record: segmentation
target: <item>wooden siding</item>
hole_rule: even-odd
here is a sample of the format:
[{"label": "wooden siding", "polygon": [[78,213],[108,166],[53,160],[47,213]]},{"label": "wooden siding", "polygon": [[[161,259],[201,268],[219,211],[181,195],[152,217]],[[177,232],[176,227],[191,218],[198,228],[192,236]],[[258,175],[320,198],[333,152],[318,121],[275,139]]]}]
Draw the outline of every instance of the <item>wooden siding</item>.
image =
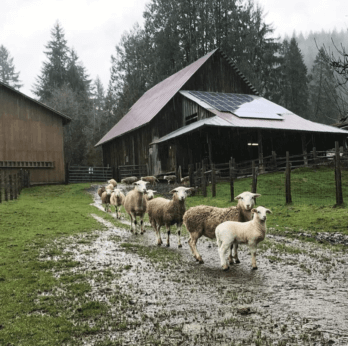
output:
[{"label": "wooden siding", "polygon": [[64,159],[63,148],[63,118],[38,104],[9,89],[0,86],[0,161],[50,161],[54,162],[54,168],[49,168],[31,169],[31,183],[61,183],[65,181]]}]

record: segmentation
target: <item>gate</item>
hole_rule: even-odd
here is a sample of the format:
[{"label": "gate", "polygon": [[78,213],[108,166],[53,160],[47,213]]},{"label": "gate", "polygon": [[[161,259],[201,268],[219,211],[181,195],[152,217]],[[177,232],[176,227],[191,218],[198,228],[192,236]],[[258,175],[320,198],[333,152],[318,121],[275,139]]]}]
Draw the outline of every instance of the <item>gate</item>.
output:
[{"label": "gate", "polygon": [[119,179],[122,180],[122,179],[127,177],[134,176],[138,177],[140,180],[140,177],[149,175],[148,174],[148,169],[147,165],[127,165],[123,166],[119,166],[118,168],[119,172]]},{"label": "gate", "polygon": [[105,182],[110,179],[112,179],[112,167],[98,167],[78,166],[68,166],[68,183],[94,182]]}]

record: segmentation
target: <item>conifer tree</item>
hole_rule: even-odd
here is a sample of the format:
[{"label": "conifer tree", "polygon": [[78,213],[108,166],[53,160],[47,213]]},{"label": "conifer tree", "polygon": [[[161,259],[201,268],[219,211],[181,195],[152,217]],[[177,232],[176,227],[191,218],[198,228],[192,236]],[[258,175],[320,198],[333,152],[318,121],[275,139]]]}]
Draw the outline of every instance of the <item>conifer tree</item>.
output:
[{"label": "conifer tree", "polygon": [[2,45],[0,47],[0,81],[16,89],[20,89],[23,85],[20,83],[19,76],[19,72],[15,72],[15,67],[13,62],[13,58],[10,54],[8,50]]}]

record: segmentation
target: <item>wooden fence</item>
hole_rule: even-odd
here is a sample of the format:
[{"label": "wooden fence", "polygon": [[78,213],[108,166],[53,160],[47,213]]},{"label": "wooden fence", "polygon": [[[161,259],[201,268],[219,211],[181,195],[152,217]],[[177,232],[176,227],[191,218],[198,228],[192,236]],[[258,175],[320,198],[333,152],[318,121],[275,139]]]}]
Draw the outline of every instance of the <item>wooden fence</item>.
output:
[{"label": "wooden fence", "polygon": [[66,182],[69,183],[93,182],[105,182],[113,177],[113,169],[110,167],[100,167],[78,166],[71,166],[67,165],[66,170]]},{"label": "wooden fence", "polygon": [[132,176],[135,176],[139,178],[143,176],[148,176],[148,165],[126,165],[122,166],[118,166],[118,173],[117,180],[121,180],[124,178]]},{"label": "wooden fence", "polygon": [[12,173],[7,170],[0,170],[0,202],[12,200],[17,199],[20,194],[22,189],[30,186],[30,171],[20,169],[18,173]]},{"label": "wooden fence", "polygon": [[257,177],[261,174],[276,172],[285,172],[285,199],[287,204],[292,202],[290,181],[291,171],[293,169],[303,167],[313,167],[327,165],[332,165],[335,169],[336,204],[340,206],[343,202],[341,175],[341,168],[348,168],[348,155],[343,153],[339,145],[336,141],[334,150],[328,151],[316,151],[315,147],[311,152],[298,155],[290,155],[288,151],[284,157],[278,157],[274,151],[271,156],[263,158],[262,163],[258,160],[245,161],[237,164],[232,157],[228,163],[216,164],[208,164],[207,160],[189,166],[188,173],[190,180],[190,186],[198,187],[198,192],[207,197],[207,186],[211,183],[212,197],[216,197],[216,183],[220,181],[230,181],[230,186],[231,202],[234,198],[234,183],[237,178],[248,177],[252,178],[251,192],[256,193],[257,187]]}]

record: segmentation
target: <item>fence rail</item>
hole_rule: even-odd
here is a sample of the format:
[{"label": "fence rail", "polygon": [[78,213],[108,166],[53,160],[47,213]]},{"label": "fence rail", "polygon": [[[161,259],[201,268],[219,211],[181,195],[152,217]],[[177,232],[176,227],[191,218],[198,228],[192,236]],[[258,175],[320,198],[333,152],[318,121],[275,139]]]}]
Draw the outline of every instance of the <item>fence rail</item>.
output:
[{"label": "fence rail", "polygon": [[124,178],[132,176],[135,176],[139,178],[139,180],[141,176],[147,176],[148,174],[148,166],[146,165],[127,165],[123,166],[118,166],[118,179],[121,180]]},{"label": "fence rail", "polygon": [[98,167],[78,166],[67,166],[67,179],[68,183],[94,182],[106,181],[112,178],[113,171],[111,167]]},{"label": "fence rail", "polygon": [[6,170],[0,170],[0,202],[12,200],[17,199],[20,194],[22,189],[30,186],[30,171],[24,170],[21,169],[18,173],[11,173]]}]

